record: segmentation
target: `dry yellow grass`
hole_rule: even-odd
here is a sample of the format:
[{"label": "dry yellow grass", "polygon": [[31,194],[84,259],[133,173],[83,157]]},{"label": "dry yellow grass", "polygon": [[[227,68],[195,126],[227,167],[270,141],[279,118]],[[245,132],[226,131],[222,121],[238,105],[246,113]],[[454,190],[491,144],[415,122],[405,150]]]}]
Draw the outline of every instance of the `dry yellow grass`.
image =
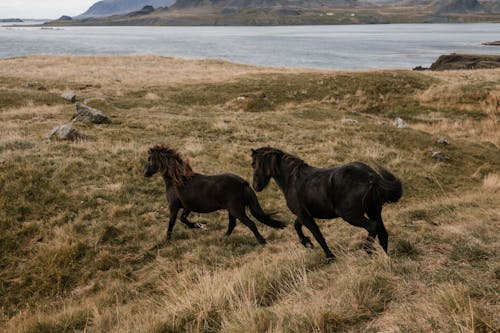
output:
[{"label": "dry yellow grass", "polygon": [[[0,332],[431,332],[494,332],[499,330],[500,224],[500,161],[497,95],[500,71],[417,73],[405,71],[333,72],[250,67],[215,61],[194,61],[150,56],[130,57],[41,57],[0,60]],[[299,155],[312,165],[336,165],[354,160],[381,163],[404,180],[405,195],[399,204],[386,206],[383,214],[390,236],[388,257],[380,251],[369,257],[361,250],[366,233],[339,220],[318,223],[338,260],[326,265],[321,249],[303,249],[291,225],[281,232],[257,225],[269,242],[265,247],[258,246],[251,233],[239,224],[231,238],[222,237],[227,225],[225,213],[192,216],[193,221],[207,223],[207,230],[189,230],[177,223],[172,243],[162,244],[168,214],[161,178],[144,179],[140,172],[149,146],[162,142],[179,149],[197,171],[205,173],[233,172],[251,180],[250,149],[270,144]],[[98,98],[88,103],[104,110],[114,124],[94,126],[77,124],[77,128],[92,138],[86,142],[51,142],[46,137],[54,126],[69,122],[75,109],[58,95],[69,88],[76,91],[79,99]],[[285,222],[294,220],[275,184],[258,196],[266,210],[277,211]],[[265,92],[268,99],[242,103],[236,98],[241,94]],[[41,92],[21,87],[25,81],[41,81],[49,90]],[[391,125],[395,115],[405,118],[410,127],[398,130]],[[452,159],[439,163],[429,156],[440,149]],[[449,146],[439,146],[435,140],[444,135],[451,141]],[[347,117],[359,120],[355,125],[341,121]]]}]

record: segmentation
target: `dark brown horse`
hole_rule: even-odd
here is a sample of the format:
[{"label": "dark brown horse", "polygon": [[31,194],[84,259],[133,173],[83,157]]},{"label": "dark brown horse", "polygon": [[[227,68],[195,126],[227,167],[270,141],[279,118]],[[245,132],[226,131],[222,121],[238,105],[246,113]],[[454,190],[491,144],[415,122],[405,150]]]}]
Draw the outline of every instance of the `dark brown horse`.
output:
[{"label": "dark brown horse", "polygon": [[284,228],[284,224],[274,219],[263,211],[254,192],[246,181],[237,175],[227,173],[218,175],[203,175],[194,172],[188,162],[182,159],[178,153],[174,150],[162,145],[157,145],[148,150],[148,161],[144,168],[144,177],[150,177],[158,172],[162,175],[165,183],[167,198],[169,202],[170,218],[166,238],[170,240],[178,212],[182,207],[181,221],[191,228],[198,228],[202,225],[189,222],[187,218],[190,212],[207,213],[223,209],[229,211],[229,225],[226,233],[228,237],[232,232],[238,219],[250,228],[259,243],[265,244],[265,240],[259,232],[255,224],[245,213],[248,206],[253,216],[262,223],[275,228]]},{"label": "dark brown horse", "polygon": [[382,247],[387,253],[388,241],[388,234],[385,228],[381,215],[383,203],[396,202],[402,197],[402,186],[400,180],[386,170],[380,167],[379,174],[362,162],[355,162],[333,168],[317,168],[310,166],[297,157],[274,148],[265,147],[252,151],[253,181],[253,186],[256,191],[262,191],[268,184],[272,177],[284,193],[288,208],[297,216],[294,226],[302,244],[307,247],[312,247],[311,241],[303,234],[302,225],[306,226],[311,232],[324,251],[328,259],[335,258],[313,218],[328,219],[340,217],[352,225],[366,229],[369,234],[364,248],[370,253],[373,249],[373,241],[377,236]]}]

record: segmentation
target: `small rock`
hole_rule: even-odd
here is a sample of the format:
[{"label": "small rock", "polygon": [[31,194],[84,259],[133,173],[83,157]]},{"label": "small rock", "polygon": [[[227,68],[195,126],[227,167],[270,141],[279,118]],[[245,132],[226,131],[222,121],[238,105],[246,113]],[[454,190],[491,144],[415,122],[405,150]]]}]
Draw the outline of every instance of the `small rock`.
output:
[{"label": "small rock", "polygon": [[111,120],[101,111],[90,107],[84,104],[78,103],[77,102],[76,107],[77,112],[73,119],[73,122],[89,122],[97,124],[110,124]]},{"label": "small rock", "polygon": [[55,127],[51,132],[48,139],[62,140],[75,141],[79,141],[84,140],[88,137],[78,132],[72,125],[66,124],[67,125],[63,125]]},{"label": "small rock", "polygon": [[259,92],[255,93],[248,93],[240,95],[237,99],[238,100],[244,100],[248,99],[257,100],[267,100],[267,97],[265,93],[263,92]]},{"label": "small rock", "polygon": [[437,141],[438,144],[445,145],[449,145],[449,143],[448,139],[447,139],[443,137],[441,139],[440,137]]},{"label": "small rock", "polygon": [[345,118],[340,121],[344,124],[354,125],[352,124],[358,124],[359,122],[358,120],[350,118]]},{"label": "small rock", "polygon": [[106,100],[103,98],[88,98],[83,101],[83,104],[87,105],[94,102],[101,102],[107,104]]},{"label": "small rock", "polygon": [[75,103],[76,101],[76,94],[72,91],[67,91],[69,92],[64,92],[61,96],[66,100],[71,103]]},{"label": "small rock", "polygon": [[108,201],[104,199],[99,197],[99,198],[96,199],[96,203],[99,205],[103,205],[107,203],[108,203]]},{"label": "small rock", "polygon": [[449,160],[449,157],[444,154],[445,153],[438,151],[434,151],[436,152],[432,152],[432,158],[437,160],[440,161],[444,161]]},{"label": "small rock", "polygon": [[402,119],[402,118],[399,117],[395,118],[394,122],[394,126],[398,128],[406,128],[407,126],[406,122]]},{"label": "small rock", "polygon": [[47,90],[45,86],[39,82],[27,82],[22,85],[24,88],[35,89],[42,91],[43,91]]},{"label": "small rock", "polygon": [[418,67],[414,67],[413,70],[414,71],[424,71],[429,69],[421,66],[416,66]]}]

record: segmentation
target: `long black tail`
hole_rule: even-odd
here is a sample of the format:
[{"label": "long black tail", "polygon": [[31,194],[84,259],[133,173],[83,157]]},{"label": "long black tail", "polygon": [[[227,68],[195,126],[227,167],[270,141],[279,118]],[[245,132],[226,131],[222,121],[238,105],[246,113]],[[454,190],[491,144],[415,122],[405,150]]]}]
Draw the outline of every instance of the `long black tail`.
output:
[{"label": "long black tail", "polygon": [[276,228],[282,229],[286,226],[283,222],[273,219],[270,215],[265,213],[259,203],[256,195],[249,185],[245,188],[245,193],[248,201],[248,205],[252,214],[256,219],[262,223],[271,227]]},{"label": "long black tail", "polygon": [[379,173],[380,177],[376,180],[373,189],[373,198],[382,203],[393,203],[399,201],[403,194],[403,188],[400,180],[395,176],[387,170],[382,167],[378,165]]}]

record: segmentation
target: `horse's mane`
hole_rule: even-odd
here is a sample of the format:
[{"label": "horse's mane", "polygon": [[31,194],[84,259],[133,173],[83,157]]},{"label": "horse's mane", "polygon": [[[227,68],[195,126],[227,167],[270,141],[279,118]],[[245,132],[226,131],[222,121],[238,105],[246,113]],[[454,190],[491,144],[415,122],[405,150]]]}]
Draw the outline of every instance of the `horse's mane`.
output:
[{"label": "horse's mane", "polygon": [[285,152],[279,149],[270,147],[264,147],[256,150],[257,154],[258,154],[264,159],[269,161],[268,167],[272,170],[276,170],[279,159],[286,164],[290,170],[290,176],[299,176],[305,168],[309,166],[308,164],[298,157],[294,155]]},{"label": "horse's mane", "polygon": [[180,154],[175,150],[168,147],[164,145],[157,145],[149,149],[148,153],[153,158],[153,163],[157,164],[162,175],[165,175],[172,179],[175,186],[180,186],[184,185],[184,181],[192,177],[194,173],[191,167],[187,161],[181,158]]}]

